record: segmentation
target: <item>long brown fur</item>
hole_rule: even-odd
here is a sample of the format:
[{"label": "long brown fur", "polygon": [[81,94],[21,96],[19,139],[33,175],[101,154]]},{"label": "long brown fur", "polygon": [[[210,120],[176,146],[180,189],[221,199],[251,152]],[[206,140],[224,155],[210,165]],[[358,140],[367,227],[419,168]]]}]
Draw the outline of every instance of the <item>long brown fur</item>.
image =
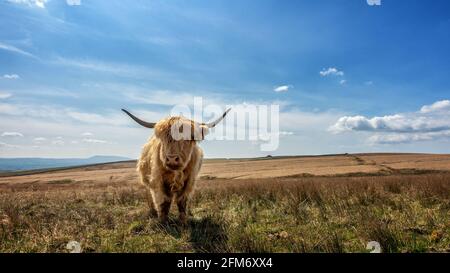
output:
[{"label": "long brown fur", "polygon": [[[156,215],[163,221],[167,220],[172,200],[176,202],[178,207],[180,220],[184,223],[186,223],[187,203],[195,185],[195,181],[202,165],[203,153],[195,140],[182,140],[176,141],[171,138],[171,126],[176,122],[181,122],[193,127],[196,125],[191,121],[180,117],[170,117],[157,123],[155,127],[155,133],[143,147],[142,153],[137,165],[137,169],[140,175],[140,181],[147,189],[147,193],[151,214]],[[164,165],[164,158],[168,152],[179,154],[182,167],[178,170],[173,170]]]}]

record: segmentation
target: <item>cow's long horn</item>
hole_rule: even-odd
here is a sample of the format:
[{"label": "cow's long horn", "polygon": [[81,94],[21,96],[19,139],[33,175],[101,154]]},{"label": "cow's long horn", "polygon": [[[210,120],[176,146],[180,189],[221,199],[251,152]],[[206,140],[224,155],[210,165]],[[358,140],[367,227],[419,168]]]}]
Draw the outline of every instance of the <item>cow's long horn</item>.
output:
[{"label": "cow's long horn", "polygon": [[136,122],[142,126],[151,129],[155,127],[156,123],[152,123],[144,121],[138,118],[126,110],[124,109],[121,110],[126,113],[129,116]]},{"label": "cow's long horn", "polygon": [[209,128],[212,128],[216,126],[221,120],[225,118],[225,117],[231,109],[232,108],[230,108],[226,110],[221,117],[220,117],[214,121],[209,123],[204,123],[201,125],[205,125]]}]

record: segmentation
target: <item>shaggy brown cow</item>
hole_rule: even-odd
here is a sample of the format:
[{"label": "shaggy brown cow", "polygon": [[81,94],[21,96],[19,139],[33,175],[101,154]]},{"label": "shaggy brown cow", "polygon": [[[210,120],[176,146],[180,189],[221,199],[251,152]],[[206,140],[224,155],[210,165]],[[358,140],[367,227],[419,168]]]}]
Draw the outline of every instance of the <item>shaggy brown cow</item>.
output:
[{"label": "shaggy brown cow", "polygon": [[198,174],[202,164],[203,154],[201,148],[197,145],[197,141],[203,140],[209,129],[217,125],[226,115],[231,110],[229,109],[219,118],[215,121],[210,123],[198,123],[180,116],[166,118],[156,123],[149,123],[138,118],[122,108],[122,110],[127,114],[135,121],[139,124],[147,128],[154,128],[154,134],[144,146],[142,152],[141,156],[137,164],[137,169],[140,175],[140,181],[147,189],[147,195],[149,200],[150,212],[153,216],[158,216],[161,221],[166,221],[170,208],[173,199],[175,199],[179,210],[179,218],[182,223],[186,223],[187,201],[194,188],[195,180]]}]

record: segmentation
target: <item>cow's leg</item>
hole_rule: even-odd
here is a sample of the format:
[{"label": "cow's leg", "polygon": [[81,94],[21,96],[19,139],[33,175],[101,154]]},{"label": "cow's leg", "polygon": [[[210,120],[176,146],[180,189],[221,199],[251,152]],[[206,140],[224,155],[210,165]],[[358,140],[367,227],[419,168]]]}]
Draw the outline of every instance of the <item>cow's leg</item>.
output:
[{"label": "cow's leg", "polygon": [[159,190],[151,189],[151,193],[154,205],[156,209],[158,217],[162,223],[167,221],[170,208],[171,204],[171,197],[167,196],[162,190]]},{"label": "cow's leg", "polygon": [[146,189],[146,195],[149,208],[149,216],[153,218],[157,217],[158,216],[157,211],[155,207],[150,189]]},{"label": "cow's leg", "polygon": [[187,224],[187,219],[186,215],[187,211],[187,203],[188,199],[186,195],[182,195],[184,196],[177,197],[177,203],[179,214],[179,219],[182,224]]},{"label": "cow's leg", "polygon": [[159,215],[158,215],[161,222],[167,222],[168,218],[168,215],[170,210],[171,204],[171,200],[166,200],[162,203],[160,204],[160,208]]}]

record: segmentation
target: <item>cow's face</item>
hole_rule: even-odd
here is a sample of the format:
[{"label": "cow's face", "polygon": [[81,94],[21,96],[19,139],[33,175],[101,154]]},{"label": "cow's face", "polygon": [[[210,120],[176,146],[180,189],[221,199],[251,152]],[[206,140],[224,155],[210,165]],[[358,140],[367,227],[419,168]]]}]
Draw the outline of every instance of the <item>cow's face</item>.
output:
[{"label": "cow's face", "polygon": [[185,168],[190,161],[193,153],[194,148],[196,144],[195,141],[190,141],[184,140],[178,141],[172,140],[174,141],[161,142],[160,156],[160,160],[162,161],[164,167],[169,170],[181,170]]},{"label": "cow's face", "polygon": [[[187,166],[191,159],[194,149],[196,146],[196,140],[199,140],[194,136],[202,133],[202,128],[190,120],[177,117],[174,117],[158,122],[155,127],[155,136],[161,140],[161,146],[159,152],[159,158],[166,169],[171,170],[182,170]],[[186,134],[183,134],[183,129]]]}]

